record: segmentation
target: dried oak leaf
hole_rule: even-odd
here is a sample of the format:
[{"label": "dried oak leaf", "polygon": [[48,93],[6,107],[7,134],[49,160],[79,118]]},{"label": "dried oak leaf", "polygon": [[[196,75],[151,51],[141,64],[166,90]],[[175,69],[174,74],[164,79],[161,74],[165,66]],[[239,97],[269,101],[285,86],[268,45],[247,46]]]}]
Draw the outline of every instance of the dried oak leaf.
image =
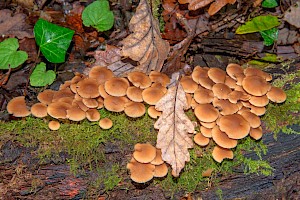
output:
[{"label": "dried oak leaf", "polygon": [[33,31],[31,27],[25,22],[26,16],[25,14],[19,13],[12,16],[12,12],[10,10],[6,9],[2,10],[0,10],[0,35],[4,35],[12,37],[16,37],[20,39],[22,39],[26,37],[29,38],[33,38]]},{"label": "dried oak leaf", "polygon": [[213,15],[217,13],[220,9],[228,4],[228,3],[233,4],[237,1],[235,0],[217,0],[211,4],[208,11],[208,14],[212,16]]},{"label": "dried oak leaf", "polygon": [[157,138],[157,143],[156,147],[162,150],[162,156],[163,160],[170,164],[173,170],[172,172],[173,176],[177,177],[185,165],[190,159],[188,148],[193,148],[193,142],[188,133],[193,133],[195,128],[193,123],[190,120],[185,114],[184,111],[188,106],[187,102],[186,95],[180,83],[178,85],[173,87],[169,89],[166,95],[162,97],[155,107],[158,111],[162,111],[162,114],[153,126],[159,130]]},{"label": "dried oak leaf", "polygon": [[209,4],[215,0],[189,0],[189,2],[188,9],[191,10],[196,10],[203,7],[207,6]]},{"label": "dried oak leaf", "polygon": [[150,6],[146,0],[141,0],[136,10],[136,12],[130,21],[129,25],[129,29],[132,33],[121,42],[123,44],[122,51],[122,55],[130,58],[135,61],[139,61],[139,64],[134,70],[143,72],[148,73],[152,70],[160,71],[162,67],[164,60],[166,59],[170,49],[168,42],[164,41],[161,37],[159,29],[158,22],[153,18]]},{"label": "dried oak leaf", "polygon": [[300,15],[300,4],[299,0],[296,4],[291,6],[289,10],[285,12],[284,16],[284,20],[286,21],[290,24],[296,26],[294,27],[300,28],[300,19],[299,21]]}]

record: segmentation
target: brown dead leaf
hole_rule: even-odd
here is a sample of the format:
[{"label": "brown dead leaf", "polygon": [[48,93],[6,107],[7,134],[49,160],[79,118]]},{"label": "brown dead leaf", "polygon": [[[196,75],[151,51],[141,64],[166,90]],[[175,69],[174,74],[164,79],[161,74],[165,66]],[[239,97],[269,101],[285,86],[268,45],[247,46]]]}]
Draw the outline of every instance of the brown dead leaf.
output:
[{"label": "brown dead leaf", "polygon": [[15,14],[12,18],[12,11],[11,11],[7,9],[3,9],[5,10],[0,10],[0,35],[3,35],[11,37],[16,37],[20,39],[22,39],[25,37],[29,38],[33,38],[33,31],[31,27],[25,22],[26,15],[21,13]]},{"label": "brown dead leaf", "polygon": [[162,97],[155,107],[158,111],[162,111],[162,114],[153,126],[159,130],[157,138],[157,143],[156,147],[162,150],[162,156],[163,160],[170,164],[173,170],[172,174],[177,177],[185,165],[190,159],[188,148],[193,148],[193,142],[188,133],[194,133],[194,124],[190,120],[185,114],[184,111],[188,105],[186,95],[180,83],[178,85],[173,87],[169,89],[166,95]]},{"label": "brown dead leaf", "polygon": [[300,15],[300,4],[299,0],[296,4],[291,6],[289,10],[285,12],[284,16],[284,20],[286,21],[290,24],[296,26],[294,27],[300,28],[300,19],[299,21]]},{"label": "brown dead leaf", "polygon": [[196,10],[203,7],[207,6],[209,4],[215,0],[190,0],[189,2],[188,9],[191,10]]},{"label": "brown dead leaf", "polygon": [[111,64],[120,60],[121,60],[121,49],[115,46],[111,45],[106,45],[105,51],[97,50],[93,52],[93,55],[96,60],[95,63],[95,65],[102,66],[107,66]]},{"label": "brown dead leaf", "polygon": [[122,52],[123,56],[128,57],[135,61],[139,61],[139,65],[134,70],[143,72],[148,73],[152,70],[160,71],[162,67],[164,60],[166,59],[170,49],[168,42],[164,41],[161,37],[159,29],[158,22],[153,18],[150,6],[146,0],[141,0],[138,7],[137,6],[136,12],[130,21],[129,28],[132,33],[120,43],[124,44],[123,45]]},{"label": "brown dead leaf", "polygon": [[220,9],[228,4],[228,3],[233,4],[237,1],[235,0],[217,0],[211,4],[208,11],[208,14],[212,16],[213,15],[217,13]]}]

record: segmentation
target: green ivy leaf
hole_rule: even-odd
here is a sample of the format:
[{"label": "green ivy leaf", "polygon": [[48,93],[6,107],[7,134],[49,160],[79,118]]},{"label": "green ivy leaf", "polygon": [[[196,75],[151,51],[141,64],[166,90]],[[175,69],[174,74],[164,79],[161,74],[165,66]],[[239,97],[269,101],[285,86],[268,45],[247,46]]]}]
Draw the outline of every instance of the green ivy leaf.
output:
[{"label": "green ivy leaf", "polygon": [[276,0],[264,0],[262,4],[262,7],[267,8],[273,8],[278,6],[278,4]]},{"label": "green ivy leaf", "polygon": [[36,42],[40,47],[40,49],[43,54],[49,62],[56,63],[61,63],[65,61],[65,58],[66,52],[70,45],[72,38],[74,34],[74,31],[51,23],[45,20],[41,19],[39,19],[35,25],[34,28],[34,33]]},{"label": "green ivy leaf", "polygon": [[87,6],[82,13],[82,16],[83,24],[88,27],[91,26],[95,28],[99,31],[105,31],[111,29],[114,23],[114,16],[112,11],[110,11],[109,4],[110,3],[106,0],[98,0]]},{"label": "green ivy leaf", "polygon": [[17,39],[15,38],[9,38],[0,43],[0,69],[4,69],[15,68],[22,64],[27,60],[28,56],[28,54],[24,51],[17,51],[18,47],[19,49],[19,44]]},{"label": "green ivy leaf", "polygon": [[54,81],[56,77],[55,71],[51,70],[46,71],[46,65],[44,62],[40,62],[35,68],[30,76],[30,82],[31,86],[39,87],[49,85],[51,85]]},{"label": "green ivy leaf", "polygon": [[273,44],[275,40],[276,42],[278,38],[278,28],[273,28],[268,30],[262,31],[260,31],[260,33],[264,40],[264,44],[265,46],[269,46]]},{"label": "green ivy leaf", "polygon": [[266,15],[268,16],[259,16],[254,18],[250,21],[246,22],[245,24],[241,26],[236,30],[236,34],[244,34],[258,32],[268,30],[277,26],[281,24],[276,16]]}]

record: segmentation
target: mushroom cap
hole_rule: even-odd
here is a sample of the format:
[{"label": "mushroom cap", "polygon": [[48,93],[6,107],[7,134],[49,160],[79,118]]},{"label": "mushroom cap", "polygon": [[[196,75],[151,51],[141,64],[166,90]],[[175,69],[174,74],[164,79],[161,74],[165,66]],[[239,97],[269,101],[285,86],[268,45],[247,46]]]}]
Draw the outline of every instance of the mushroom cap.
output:
[{"label": "mushroom cap", "polygon": [[232,103],[236,103],[240,100],[244,101],[248,101],[249,100],[251,96],[249,95],[245,92],[235,90],[231,92],[228,95],[228,100]]},{"label": "mushroom cap", "polygon": [[203,136],[202,133],[197,133],[194,137],[194,142],[200,146],[203,146],[201,147],[208,145],[210,140],[209,138]]},{"label": "mushroom cap", "polygon": [[200,120],[200,124],[206,128],[212,129],[215,125],[216,127],[216,121],[211,122],[207,123],[209,122],[201,122]]},{"label": "mushroom cap", "polygon": [[264,95],[262,96],[258,96],[260,97],[254,96],[250,96],[249,102],[253,105],[258,107],[262,107],[266,106],[269,102],[269,100],[267,96],[268,95]]},{"label": "mushroom cap", "polygon": [[97,108],[99,104],[98,105],[98,101],[96,99],[88,98],[83,98],[82,101],[85,106],[89,108]]},{"label": "mushroom cap", "polygon": [[160,89],[161,90],[165,93],[163,94],[167,93],[167,88],[160,83],[152,83],[151,87]]},{"label": "mushroom cap", "polygon": [[140,183],[144,183],[151,180],[152,179],[154,175],[155,165],[153,165],[148,163],[144,164],[137,161],[136,161],[133,157],[130,162],[127,165],[127,169],[131,170],[130,171],[131,176],[129,177],[135,182]]},{"label": "mushroom cap", "polygon": [[249,134],[250,129],[250,125],[249,124],[241,115],[237,114],[234,114],[230,115],[220,116],[219,126],[221,131],[225,132],[228,136],[229,138],[234,139],[241,139],[245,137]]},{"label": "mushroom cap", "polygon": [[101,84],[106,83],[104,82],[110,79],[115,76],[114,75],[113,72],[109,69],[108,69],[105,67],[98,66],[94,66],[89,72],[89,77],[97,80],[99,84]]},{"label": "mushroom cap", "polygon": [[240,114],[245,120],[246,118],[246,122],[247,120],[251,128],[256,128],[260,126],[261,124],[261,122],[260,117],[259,117],[255,114],[249,111],[244,111],[240,112]]},{"label": "mushroom cap", "polygon": [[100,109],[104,107],[104,99],[100,96],[96,98],[96,100],[98,103],[97,109]]},{"label": "mushroom cap", "polygon": [[191,77],[192,75],[192,79],[197,83],[199,83],[199,79],[202,77],[208,77],[208,70],[203,68],[199,66],[196,66],[193,71]]},{"label": "mushroom cap", "polygon": [[104,86],[105,90],[109,95],[118,97],[127,95],[126,94],[127,88],[129,87],[129,83],[127,79],[125,78],[114,77],[109,80],[105,82]]},{"label": "mushroom cap", "polygon": [[194,111],[196,116],[200,121],[205,122],[213,122],[219,117],[219,113],[217,109],[210,104],[199,104],[195,109]]},{"label": "mushroom cap", "polygon": [[90,121],[98,121],[100,118],[100,114],[98,110],[93,108],[91,109],[90,109],[86,111],[86,118]]},{"label": "mushroom cap", "polygon": [[261,139],[263,134],[262,131],[262,127],[260,126],[256,128],[251,128],[250,131],[250,135],[249,133],[250,137],[251,137],[256,140],[257,140]]},{"label": "mushroom cap", "polygon": [[222,115],[228,115],[233,114],[237,112],[238,112],[239,108],[237,104],[234,104],[229,101],[230,100],[217,99],[213,101],[213,106],[219,109],[219,113]]},{"label": "mushroom cap", "polygon": [[203,126],[201,126],[200,129],[200,131],[204,137],[211,138],[212,138],[212,128],[207,128]]},{"label": "mushroom cap", "polygon": [[47,105],[51,103],[54,95],[55,92],[56,94],[56,91],[49,89],[48,89],[44,90],[45,91],[39,93],[37,97],[37,98],[40,102],[45,104]]},{"label": "mushroom cap", "polygon": [[71,82],[71,80],[67,81],[64,82],[64,83],[59,86],[59,90],[66,89],[66,88],[70,88]]},{"label": "mushroom cap", "polygon": [[146,111],[145,105],[143,103],[137,102],[129,102],[127,103],[126,103],[124,111],[127,116],[134,118],[140,117],[144,115]]},{"label": "mushroom cap", "polygon": [[270,82],[269,84],[265,79],[264,79],[259,76],[248,76],[244,78],[242,82],[243,89],[248,93],[255,96],[262,96],[266,94],[271,88]]},{"label": "mushroom cap", "polygon": [[77,73],[79,74],[75,74],[75,76],[71,79],[71,83],[73,84],[77,84],[77,83],[87,77],[84,76],[86,75],[81,74]]},{"label": "mushroom cap", "polygon": [[52,102],[56,102],[61,100],[60,99],[67,97],[72,98],[74,98],[74,93],[72,92],[70,88],[64,88],[66,89],[62,89],[55,92],[53,96]]},{"label": "mushroom cap", "polygon": [[155,106],[150,106],[148,109],[148,115],[152,118],[156,119],[160,116],[162,112],[155,109]]},{"label": "mushroom cap", "polygon": [[100,96],[100,94],[98,90],[99,84],[96,79],[91,78],[87,78],[83,80],[82,80],[77,83],[77,92],[81,97],[86,98],[95,98],[99,96]]},{"label": "mushroom cap", "polygon": [[213,85],[212,90],[214,94],[214,96],[215,96],[219,99],[228,99],[229,92],[230,94],[232,91],[228,86],[222,83],[215,83],[217,84]]},{"label": "mushroom cap", "polygon": [[154,173],[154,177],[163,177],[167,175],[168,173],[168,168],[166,164],[164,163],[160,165],[156,165],[155,168]]},{"label": "mushroom cap", "polygon": [[16,97],[12,98],[7,105],[7,109],[8,113],[9,113],[16,117],[25,117],[31,114],[31,113],[27,108],[24,96],[20,96]]},{"label": "mushroom cap", "polygon": [[[199,104],[195,101],[195,99],[193,98],[191,99],[190,106],[192,109],[195,109]],[[187,106],[187,109],[189,109],[189,107]],[[189,104],[188,104],[189,105]]]},{"label": "mushroom cap", "polygon": [[233,148],[237,146],[238,141],[234,139],[229,138],[226,133],[222,132],[219,128],[220,127],[216,126],[212,129],[212,137],[213,139],[216,143],[218,145],[221,147],[226,148]]},{"label": "mushroom cap", "polygon": [[210,168],[207,169],[202,172],[202,177],[210,177],[211,176],[214,169]]},{"label": "mushroom cap", "polygon": [[131,86],[127,88],[126,94],[129,99],[135,102],[143,102],[142,94],[143,90],[139,88],[134,86]]},{"label": "mushroom cap", "polygon": [[157,71],[151,71],[149,75],[149,79],[150,78],[152,82],[156,83],[160,83],[161,85],[165,87],[170,83],[170,79],[167,75]]},{"label": "mushroom cap", "polygon": [[106,98],[109,96],[111,96],[105,91],[104,84],[100,84],[102,85],[99,85],[98,90],[101,97],[105,99]]},{"label": "mushroom cap", "polygon": [[233,159],[233,151],[229,149],[223,148],[219,146],[215,146],[213,150],[212,155],[214,160],[220,163],[226,158],[231,159]]},{"label": "mushroom cap", "polygon": [[156,156],[150,163],[154,165],[160,165],[164,163],[164,160],[162,160],[162,153],[160,149],[156,149]]},{"label": "mushroom cap", "polygon": [[73,106],[77,106],[78,107],[85,112],[89,109],[82,101],[83,100],[73,100],[72,105]]},{"label": "mushroom cap", "polygon": [[41,118],[46,117],[48,115],[47,110],[47,105],[42,103],[35,103],[31,108],[31,114],[36,117]]},{"label": "mushroom cap", "polygon": [[[61,102],[67,103],[71,105],[74,99],[75,98],[69,97],[63,97],[58,100]],[[58,101],[53,101],[56,102]]]},{"label": "mushroom cap", "polygon": [[134,150],[133,156],[135,159],[137,161],[141,163],[149,163],[155,159],[156,155],[156,148],[154,147],[150,144],[145,144],[137,143],[134,147],[135,152]]},{"label": "mushroom cap", "polygon": [[145,74],[144,73],[135,71],[136,72],[130,72],[127,76],[128,80],[135,86],[139,88],[144,89],[150,87],[152,83],[151,79]]},{"label": "mushroom cap", "polygon": [[213,101],[214,97],[214,95],[212,91],[211,90],[200,87],[195,91],[194,96],[194,98],[196,102],[200,104],[204,104],[211,103]]},{"label": "mushroom cap", "polygon": [[113,125],[112,119],[111,121],[109,118],[104,118],[99,121],[99,126],[103,129],[110,129]]},{"label": "mushroom cap", "polygon": [[272,76],[269,74],[265,72],[260,69],[251,67],[246,67],[248,68],[244,69],[244,72],[245,76],[259,76],[266,80],[266,81],[270,81],[272,80]]},{"label": "mushroom cap", "polygon": [[236,85],[238,86],[242,86],[242,82],[246,76],[244,74],[240,74],[237,76],[237,80]]},{"label": "mushroom cap", "polygon": [[126,102],[127,102],[127,99],[124,97],[118,97],[112,96],[108,96],[108,97],[104,99],[104,107],[108,110],[114,112],[122,112],[124,110]]},{"label": "mushroom cap", "polygon": [[251,112],[257,115],[257,116],[261,116],[265,114],[266,110],[266,108],[264,107],[258,107],[251,105],[250,108],[250,112]]},{"label": "mushroom cap", "polygon": [[164,92],[160,89],[156,87],[150,87],[143,90],[142,95],[144,102],[150,105],[154,105],[164,96]]},{"label": "mushroom cap", "polygon": [[67,114],[67,110],[71,108],[71,105],[67,103],[63,102],[54,102],[50,104],[49,104],[47,108],[47,111],[50,116],[57,119],[66,119]]},{"label": "mushroom cap", "polygon": [[232,78],[235,80],[237,80],[237,77],[244,73],[244,69],[239,65],[234,63],[231,63],[227,65],[226,70],[227,74]]},{"label": "mushroom cap", "polygon": [[54,131],[59,129],[60,127],[60,123],[57,121],[50,121],[48,124],[49,129]]},{"label": "mushroom cap", "polygon": [[281,103],[285,101],[287,97],[285,93],[281,88],[275,87],[271,87],[270,91],[267,92],[267,97],[273,102],[277,103]]},{"label": "mushroom cap", "polygon": [[75,121],[80,121],[84,119],[85,119],[86,115],[86,112],[80,109],[78,106],[75,105],[73,106],[69,109],[68,108],[67,113],[66,117],[70,120]]},{"label": "mushroom cap", "polygon": [[214,84],[214,82],[208,77],[199,77],[198,81],[199,85],[207,89],[211,90]]},{"label": "mushroom cap", "polygon": [[224,83],[225,81],[226,76],[226,72],[219,68],[210,68],[208,71],[208,77],[215,83]]},{"label": "mushroom cap", "polygon": [[187,76],[183,76],[180,80],[180,84],[182,85],[183,89],[186,93],[193,93],[197,90],[198,86],[198,84],[194,81],[193,80],[191,77]]},{"label": "mushroom cap", "polygon": [[226,75],[225,82],[224,81],[225,85],[226,85],[232,89],[234,89],[236,87],[236,83],[237,81],[230,77],[231,76]]}]

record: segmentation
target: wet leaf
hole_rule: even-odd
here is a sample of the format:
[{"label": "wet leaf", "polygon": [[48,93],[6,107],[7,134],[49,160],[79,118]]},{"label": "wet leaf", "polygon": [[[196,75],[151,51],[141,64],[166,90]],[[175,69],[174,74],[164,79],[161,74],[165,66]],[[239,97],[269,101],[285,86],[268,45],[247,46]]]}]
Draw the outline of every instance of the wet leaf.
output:
[{"label": "wet leaf", "polygon": [[157,138],[157,148],[161,149],[162,155],[163,160],[170,164],[173,170],[172,174],[177,177],[185,165],[190,159],[188,148],[193,148],[193,142],[188,133],[194,133],[194,126],[190,119],[185,115],[184,110],[188,106],[185,92],[180,84],[169,89],[166,95],[162,97],[155,107],[158,111],[162,111],[162,114],[153,126],[159,130]]},{"label": "wet leaf", "polygon": [[209,4],[215,0],[189,0],[189,2],[188,9],[191,10],[196,10],[203,7],[207,6]]},{"label": "wet leaf", "polygon": [[208,14],[212,16],[212,15],[216,14],[219,10],[228,4],[228,3],[233,4],[237,1],[235,0],[217,0],[213,2],[210,6],[208,12]]},{"label": "wet leaf", "polygon": [[273,28],[268,30],[262,31],[260,33],[264,40],[264,45],[269,46],[273,44],[275,40],[276,42],[278,38],[278,28]]},{"label": "wet leaf", "polygon": [[300,19],[300,3],[299,0],[296,4],[291,6],[290,9],[285,12],[284,16],[284,20],[286,21],[290,24],[298,28],[300,28],[300,22],[299,17]]},{"label": "wet leaf", "polygon": [[122,51],[123,56],[128,57],[134,60],[139,62],[140,65],[135,68],[135,70],[144,72],[148,73],[152,70],[160,71],[162,67],[164,60],[166,59],[170,49],[169,44],[161,38],[158,23],[153,17],[151,13],[151,9],[147,1],[148,0],[141,0],[138,7],[137,6],[136,12],[130,21],[129,28],[132,33],[126,38],[122,42],[123,46]]},{"label": "wet leaf", "polygon": [[35,25],[34,29],[34,33],[36,40],[36,42],[39,46],[41,51],[48,61],[54,63],[61,63],[65,61],[65,57],[66,53],[67,50],[70,45],[74,32],[74,31],[51,23],[45,20],[41,19],[39,19]]},{"label": "wet leaf", "polygon": [[267,8],[273,8],[278,6],[278,4],[276,0],[264,0],[262,3],[262,7]]},{"label": "wet leaf", "polygon": [[22,64],[27,60],[28,56],[28,54],[24,51],[17,51],[18,47],[19,49],[19,44],[17,39],[15,38],[9,38],[0,43],[0,69],[4,69],[15,68]]},{"label": "wet leaf", "polygon": [[109,4],[110,3],[106,0],[99,0],[92,3],[86,7],[82,13],[82,16],[83,24],[88,27],[91,26],[95,28],[99,31],[105,31],[111,29],[114,23],[114,16],[112,11],[110,11]]},{"label": "wet leaf", "polygon": [[247,23],[241,26],[236,30],[236,34],[243,34],[252,33],[256,32],[263,31],[273,28],[281,24],[276,16],[266,15],[268,16],[259,16],[254,18],[250,21],[246,22]]},{"label": "wet leaf", "polygon": [[46,70],[46,65],[44,62],[40,62],[35,68],[30,76],[30,82],[31,86],[39,87],[49,85],[51,85],[54,81],[56,77],[56,75],[54,71],[52,70]]}]

